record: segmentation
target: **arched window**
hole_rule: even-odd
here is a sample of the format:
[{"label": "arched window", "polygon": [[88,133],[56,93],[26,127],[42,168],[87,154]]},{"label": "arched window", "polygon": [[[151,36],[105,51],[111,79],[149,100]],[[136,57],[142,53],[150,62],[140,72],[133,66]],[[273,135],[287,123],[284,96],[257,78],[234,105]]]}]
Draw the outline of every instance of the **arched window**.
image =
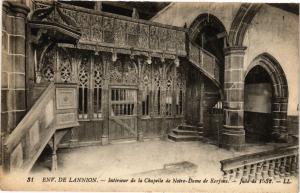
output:
[{"label": "arched window", "polygon": [[103,64],[102,59],[100,56],[96,56],[94,57],[93,76],[93,117],[96,118],[101,118],[102,116],[102,88],[104,83]]},{"label": "arched window", "polygon": [[89,75],[89,70],[90,64],[89,66],[90,60],[90,59],[87,54],[83,54],[81,57],[79,66],[78,77],[79,92],[78,94],[79,104],[78,108],[79,112],[78,111],[79,119],[87,119],[88,117],[88,95],[89,81],[90,73]]}]

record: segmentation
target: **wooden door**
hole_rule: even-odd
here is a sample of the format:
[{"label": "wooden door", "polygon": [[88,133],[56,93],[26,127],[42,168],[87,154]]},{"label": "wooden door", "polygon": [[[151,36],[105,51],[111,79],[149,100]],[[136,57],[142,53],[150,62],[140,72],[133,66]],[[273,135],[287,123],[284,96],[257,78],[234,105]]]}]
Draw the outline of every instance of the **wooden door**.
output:
[{"label": "wooden door", "polygon": [[137,139],[137,89],[133,87],[110,87],[109,106],[109,140],[128,139]]}]

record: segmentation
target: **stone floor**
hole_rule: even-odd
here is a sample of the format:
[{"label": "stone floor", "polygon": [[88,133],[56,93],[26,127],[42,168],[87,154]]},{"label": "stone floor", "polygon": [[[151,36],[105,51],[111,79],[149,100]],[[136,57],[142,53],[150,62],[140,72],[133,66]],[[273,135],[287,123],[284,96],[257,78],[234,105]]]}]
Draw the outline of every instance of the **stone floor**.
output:
[{"label": "stone floor", "polygon": [[[245,150],[242,152],[229,151],[208,143],[198,142],[177,142],[156,140],[150,141],[112,144],[105,146],[93,146],[70,149],[66,149],[58,151],[58,170],[55,174],[62,175],[72,175],[77,174],[84,175],[111,176],[119,177],[148,174],[159,175],[169,173],[164,170],[164,165],[168,164],[177,163],[188,163],[178,169],[177,175],[183,175],[199,177],[208,176],[221,176],[220,164],[219,160],[235,157],[244,154],[252,153],[266,150],[270,150],[276,147],[274,144],[248,144]],[[44,175],[51,173],[50,169],[51,161],[49,157],[36,165],[32,173]],[[192,169],[188,167],[193,165],[197,167]]]}]

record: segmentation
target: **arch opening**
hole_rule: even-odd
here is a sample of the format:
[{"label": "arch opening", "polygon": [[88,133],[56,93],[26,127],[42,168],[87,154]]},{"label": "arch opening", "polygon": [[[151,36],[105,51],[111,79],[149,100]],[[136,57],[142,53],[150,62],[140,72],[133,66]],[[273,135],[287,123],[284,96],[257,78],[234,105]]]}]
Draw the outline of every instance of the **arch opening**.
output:
[{"label": "arch opening", "polygon": [[250,70],[245,79],[245,84],[244,95],[245,101],[244,106],[245,104],[244,117],[244,122],[246,137],[246,142],[249,143],[263,142],[267,142],[271,141],[272,125],[272,113],[271,108],[273,95],[272,82],[271,78],[267,72],[262,66],[256,66]]},{"label": "arch opening", "polygon": [[245,97],[244,106],[244,123],[246,134],[246,142],[261,142],[278,141],[283,142],[287,140],[287,115],[288,93],[288,87],[286,77],[283,70],[278,62],[271,55],[264,53],[255,58],[248,68],[245,78],[244,99]]},{"label": "arch opening", "polygon": [[190,27],[189,32],[189,36],[190,40],[199,46],[212,54],[217,58],[219,62],[220,72],[220,83],[223,84],[224,80],[224,62],[225,58],[224,53],[224,48],[226,44],[227,38],[227,33],[225,28],[222,22],[215,16],[208,13],[203,13],[198,16],[193,22]]}]

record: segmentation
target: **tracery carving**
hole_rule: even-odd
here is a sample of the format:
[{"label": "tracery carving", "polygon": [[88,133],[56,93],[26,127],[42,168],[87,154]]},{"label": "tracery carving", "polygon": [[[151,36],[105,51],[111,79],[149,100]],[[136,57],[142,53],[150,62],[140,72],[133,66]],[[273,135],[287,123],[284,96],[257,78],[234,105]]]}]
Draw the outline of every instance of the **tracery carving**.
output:
[{"label": "tracery carving", "polygon": [[87,87],[88,85],[89,76],[88,69],[88,64],[89,60],[87,56],[86,55],[82,55],[78,76],[79,82],[79,86],[83,87]]},{"label": "tracery carving", "polygon": [[129,22],[127,24],[127,31],[128,45],[131,46],[137,46],[138,40],[138,33],[139,27],[137,23]]},{"label": "tracery carving", "polygon": [[103,42],[102,31],[102,17],[97,15],[91,15],[91,24],[94,24],[92,25],[91,26],[91,41],[102,42]]},{"label": "tracery carving", "polygon": [[154,26],[151,26],[150,29],[150,48],[156,50],[160,49],[159,48],[159,28]]},{"label": "tracery carving", "polygon": [[62,49],[59,49],[60,62],[59,66],[60,78],[61,81],[66,83],[71,82],[72,82],[73,78],[72,77],[72,71],[71,58],[69,54],[66,50]]},{"label": "tracery carving", "polygon": [[151,81],[151,64],[144,63],[143,65],[141,79],[142,88],[145,89],[150,89]]},{"label": "tracery carving", "polygon": [[104,42],[109,43],[113,43],[115,42],[114,37],[115,39],[114,30],[114,19],[112,18],[107,17],[103,17],[103,36]]},{"label": "tracery carving", "polygon": [[122,46],[126,45],[126,22],[118,19],[116,19],[115,22],[116,26],[115,24],[115,41],[118,45]]},{"label": "tracery carving", "polygon": [[[81,31],[82,35],[80,38],[81,43],[88,44],[92,41],[103,46],[102,43],[108,43],[115,48],[129,49],[132,47],[141,49],[148,52],[150,48],[155,54],[157,51],[164,52],[170,52],[167,54],[176,55],[186,55],[186,51],[185,47],[186,41],[186,32],[182,29],[177,29],[164,26],[159,26],[154,23],[137,22],[136,20],[117,18],[102,14],[88,13],[67,7],[60,3],[57,3],[59,9],[54,12],[63,12],[62,18],[58,18],[59,22],[63,24],[68,24],[72,23],[78,27],[78,32]],[[49,7],[49,3],[46,3],[39,1],[38,5],[44,4],[42,7]],[[70,36],[79,37],[75,30],[73,33],[69,32]],[[53,20],[53,12],[46,19]],[[71,40],[75,42],[74,38]],[[65,38],[61,40],[67,39]]]},{"label": "tracery carving", "polygon": [[181,66],[177,68],[176,69],[176,88],[181,90],[185,90],[186,84],[186,79],[184,69],[185,68]]},{"label": "tracery carving", "polygon": [[103,86],[104,81],[103,70],[103,65],[102,61],[100,57],[95,57],[94,66],[94,83],[95,87],[99,87],[99,88]]},{"label": "tracery carving", "polygon": [[55,70],[56,56],[55,58],[56,53],[56,49],[51,49],[47,52],[46,52],[42,60],[42,70],[41,68],[42,77],[45,81],[52,82],[54,81],[54,77],[55,73],[54,68]]},{"label": "tracery carving", "polygon": [[140,23],[140,27],[139,38],[138,47],[143,48],[149,48],[149,26],[141,24]]},{"label": "tracery carving", "polygon": [[120,59],[119,58],[116,62],[111,65],[110,66],[110,82],[113,83],[121,83],[122,81],[122,63]]},{"label": "tracery carving", "polygon": [[128,59],[125,60],[123,75],[124,75],[123,80],[124,83],[131,84],[136,84],[138,79],[137,67],[136,67],[135,63]]}]

